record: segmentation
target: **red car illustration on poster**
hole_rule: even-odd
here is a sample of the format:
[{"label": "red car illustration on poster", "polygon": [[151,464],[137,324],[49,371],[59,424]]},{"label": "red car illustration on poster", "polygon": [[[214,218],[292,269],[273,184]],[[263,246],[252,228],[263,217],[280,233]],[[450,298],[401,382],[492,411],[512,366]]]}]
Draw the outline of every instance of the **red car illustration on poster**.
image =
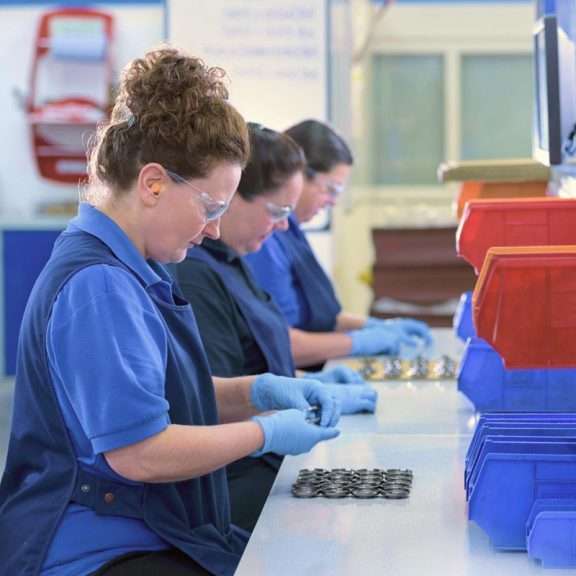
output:
[{"label": "red car illustration on poster", "polygon": [[113,78],[112,54],[113,26],[112,15],[90,9],[72,8],[50,11],[43,15],[39,23],[30,80],[30,89],[27,101],[27,110],[35,158],[40,175],[52,181],[68,183],[77,183],[86,178],[86,145],[97,124],[108,117]]}]

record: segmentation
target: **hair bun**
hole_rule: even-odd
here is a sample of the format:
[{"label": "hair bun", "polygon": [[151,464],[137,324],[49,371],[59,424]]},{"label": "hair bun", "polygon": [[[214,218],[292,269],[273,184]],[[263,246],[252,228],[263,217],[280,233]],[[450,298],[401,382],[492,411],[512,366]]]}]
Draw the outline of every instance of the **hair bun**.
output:
[{"label": "hair bun", "polygon": [[185,56],[175,49],[166,47],[149,52],[145,57],[132,61],[124,71],[122,78],[122,89],[117,99],[113,121],[124,121],[133,116],[139,129],[148,137],[165,139],[170,138],[177,140],[183,126],[190,123],[196,115],[215,112],[228,97],[228,90],[224,84],[225,72],[217,67],[207,68],[202,60]]}]

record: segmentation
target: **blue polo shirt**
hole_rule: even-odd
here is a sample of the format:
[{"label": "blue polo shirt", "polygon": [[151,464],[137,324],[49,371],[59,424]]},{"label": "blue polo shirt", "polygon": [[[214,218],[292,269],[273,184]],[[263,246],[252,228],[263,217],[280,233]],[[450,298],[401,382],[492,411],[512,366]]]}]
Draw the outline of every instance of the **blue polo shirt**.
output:
[{"label": "blue polo shirt", "polygon": [[[277,238],[277,234],[292,234],[289,228],[286,232],[275,232],[265,241],[259,251],[244,256],[244,260],[248,264],[260,287],[271,295],[290,326],[298,326],[303,324],[306,320],[307,301],[301,288],[296,280],[292,269],[293,265],[292,255],[287,252]],[[290,226],[299,226],[293,214],[290,218]]]},{"label": "blue polo shirt", "polygon": [[[146,290],[172,304],[170,276],[161,277],[151,268],[122,229],[106,215],[87,204],[81,204],[76,218],[71,221],[64,233],[80,229],[99,238],[132,273],[120,268],[106,265],[94,265],[79,271],[65,285],[55,301],[48,327],[46,345],[52,383],[80,466],[95,474],[130,484],[136,484],[117,475],[105,461],[104,452],[139,442],[164,430],[169,424],[169,406],[164,394],[164,383],[167,358],[167,338],[165,326]],[[92,573],[106,562],[127,552],[160,550],[170,547],[140,520],[113,516],[99,516],[91,509],[72,503],[67,508],[50,546],[42,571],[43,576],[79,576]]]}]

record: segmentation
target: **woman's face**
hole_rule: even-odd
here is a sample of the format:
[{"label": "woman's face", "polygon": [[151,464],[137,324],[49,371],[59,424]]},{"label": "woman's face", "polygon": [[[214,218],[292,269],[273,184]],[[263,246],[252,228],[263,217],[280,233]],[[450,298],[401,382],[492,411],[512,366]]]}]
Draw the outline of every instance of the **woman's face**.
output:
[{"label": "woman's face", "polygon": [[345,188],[347,184],[351,171],[351,166],[344,164],[338,164],[328,172],[323,173],[317,172],[310,178],[305,179],[303,191],[296,209],[296,215],[299,221],[303,223],[309,221],[321,210],[328,206],[333,206]]},{"label": "woman's face", "polygon": [[179,262],[184,259],[189,248],[201,244],[204,237],[219,238],[220,217],[212,218],[228,206],[238,186],[242,168],[238,163],[220,162],[213,167],[206,177],[185,180],[176,174],[167,173],[159,186],[158,201],[154,211],[150,212],[149,222],[146,227],[145,248],[146,257],[163,262]]},{"label": "woman's face", "polygon": [[268,194],[261,195],[249,201],[244,199],[238,194],[232,199],[229,211],[222,217],[222,241],[242,255],[257,251],[274,230],[286,230],[288,226],[287,216],[295,208],[303,188],[303,174],[300,170],[291,177],[285,183]]}]

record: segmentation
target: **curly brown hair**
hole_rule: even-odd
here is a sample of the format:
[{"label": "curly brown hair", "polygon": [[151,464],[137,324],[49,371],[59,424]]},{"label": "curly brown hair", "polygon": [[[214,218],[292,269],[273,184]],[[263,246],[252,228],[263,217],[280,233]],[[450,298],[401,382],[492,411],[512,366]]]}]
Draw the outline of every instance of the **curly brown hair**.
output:
[{"label": "curly brown hair", "polygon": [[245,165],[249,156],[249,138],[245,121],[239,113],[228,101],[228,92],[224,84],[225,73],[221,68],[207,67],[202,60],[188,56],[173,48],[163,47],[147,53],[143,58],[133,60],[123,71],[119,90],[112,112],[110,122],[99,128],[89,153],[90,180],[107,184],[118,194],[127,191],[136,179],[141,167],[147,163],[156,162],[186,178],[205,177],[216,162],[225,161]]}]

